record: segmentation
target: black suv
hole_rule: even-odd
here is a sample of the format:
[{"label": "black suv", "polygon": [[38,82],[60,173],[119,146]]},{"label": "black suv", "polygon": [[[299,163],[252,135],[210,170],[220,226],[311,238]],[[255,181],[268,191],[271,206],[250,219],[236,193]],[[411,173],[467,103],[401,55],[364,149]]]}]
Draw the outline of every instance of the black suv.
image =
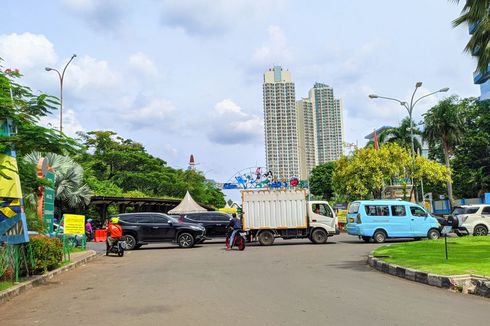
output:
[{"label": "black suv", "polygon": [[189,248],[196,244],[204,241],[206,232],[204,227],[199,225],[188,223],[183,223],[163,213],[131,213],[119,214],[119,223],[122,227],[124,236],[126,241],[126,245],[129,250],[138,248],[145,244],[159,242],[165,242],[169,241],[176,242],[181,248]]},{"label": "black suv", "polygon": [[215,211],[204,212],[183,214],[174,217],[183,222],[199,224],[205,227],[206,231],[206,235],[210,237],[225,237],[227,232],[226,227],[231,219],[231,215],[223,212]]}]

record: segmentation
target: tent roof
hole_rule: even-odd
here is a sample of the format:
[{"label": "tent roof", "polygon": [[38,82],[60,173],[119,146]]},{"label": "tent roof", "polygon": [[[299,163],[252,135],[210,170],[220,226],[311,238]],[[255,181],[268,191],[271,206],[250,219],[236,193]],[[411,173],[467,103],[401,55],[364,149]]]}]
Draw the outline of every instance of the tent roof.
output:
[{"label": "tent roof", "polygon": [[188,190],[185,196],[178,206],[167,212],[170,214],[182,214],[198,212],[204,212],[208,210],[204,208],[197,204],[191,196]]}]

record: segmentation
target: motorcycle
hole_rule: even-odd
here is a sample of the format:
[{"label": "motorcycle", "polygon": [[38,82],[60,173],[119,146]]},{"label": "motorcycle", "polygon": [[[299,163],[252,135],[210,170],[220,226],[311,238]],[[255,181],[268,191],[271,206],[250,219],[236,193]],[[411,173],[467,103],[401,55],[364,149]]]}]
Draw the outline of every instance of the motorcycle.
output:
[{"label": "motorcycle", "polygon": [[126,248],[126,242],[123,240],[119,240],[113,245],[106,245],[106,256],[109,256],[110,253],[114,253],[118,255],[120,257],[124,256],[124,252]]},{"label": "motorcycle", "polygon": [[[238,231],[240,232],[237,232],[234,239],[233,246],[237,246],[240,251],[243,251],[245,248],[246,236],[246,232],[244,232],[241,230]],[[226,235],[226,247],[229,248],[230,246],[230,238],[233,231],[232,229],[229,229]]]}]

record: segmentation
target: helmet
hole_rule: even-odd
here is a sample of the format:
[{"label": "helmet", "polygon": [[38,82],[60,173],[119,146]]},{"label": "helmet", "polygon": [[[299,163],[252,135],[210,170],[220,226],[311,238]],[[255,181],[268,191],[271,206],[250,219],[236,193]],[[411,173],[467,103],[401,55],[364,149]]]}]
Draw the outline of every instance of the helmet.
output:
[{"label": "helmet", "polygon": [[115,217],[111,218],[111,223],[116,224],[120,223],[119,222],[119,218],[118,217]]},{"label": "helmet", "polygon": [[86,220],[88,221],[86,222],[92,222],[92,219],[90,218]]}]

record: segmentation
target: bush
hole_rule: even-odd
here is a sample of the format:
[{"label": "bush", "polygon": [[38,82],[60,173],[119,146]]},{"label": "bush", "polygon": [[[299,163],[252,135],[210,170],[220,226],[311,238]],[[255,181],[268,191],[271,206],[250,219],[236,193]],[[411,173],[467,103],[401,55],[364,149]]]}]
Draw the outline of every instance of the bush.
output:
[{"label": "bush", "polygon": [[62,243],[59,239],[55,238],[51,238],[43,236],[36,236],[30,238],[30,244],[32,252],[33,261],[32,272],[35,274],[41,274],[59,267],[63,259],[63,247]]}]

